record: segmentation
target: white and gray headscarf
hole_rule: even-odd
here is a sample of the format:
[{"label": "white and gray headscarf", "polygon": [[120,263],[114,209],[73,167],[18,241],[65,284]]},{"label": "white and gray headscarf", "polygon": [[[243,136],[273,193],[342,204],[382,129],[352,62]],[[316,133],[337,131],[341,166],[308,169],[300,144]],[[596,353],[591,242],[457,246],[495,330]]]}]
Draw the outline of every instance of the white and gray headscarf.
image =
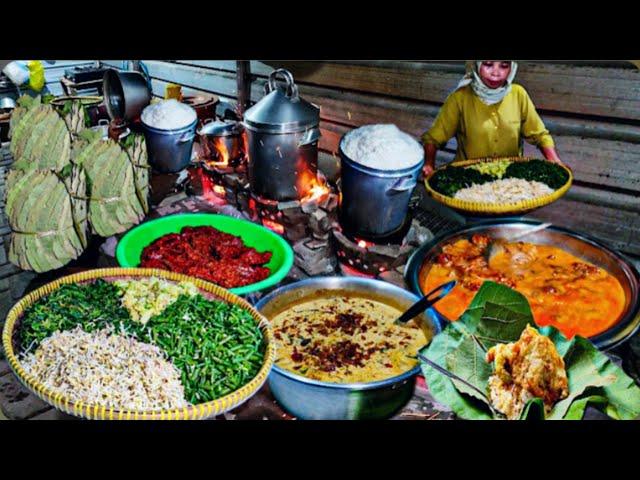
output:
[{"label": "white and gray headscarf", "polygon": [[482,102],[488,105],[492,105],[499,102],[510,92],[512,83],[515,77],[517,70],[517,61],[511,61],[511,71],[506,81],[505,85],[499,88],[495,89],[490,88],[484,84],[478,73],[482,61],[467,62],[467,70],[464,77],[459,83],[455,90],[458,90],[468,85],[470,85],[476,95],[480,98]]}]

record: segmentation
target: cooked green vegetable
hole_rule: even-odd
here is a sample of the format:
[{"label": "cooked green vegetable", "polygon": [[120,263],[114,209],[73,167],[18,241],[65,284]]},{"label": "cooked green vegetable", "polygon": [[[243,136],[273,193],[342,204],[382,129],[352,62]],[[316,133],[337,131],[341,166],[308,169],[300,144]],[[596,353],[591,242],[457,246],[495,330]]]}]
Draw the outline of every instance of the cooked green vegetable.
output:
[{"label": "cooked green vegetable", "polygon": [[519,178],[530,181],[537,181],[543,183],[556,190],[566,184],[569,179],[569,175],[567,171],[561,167],[553,163],[547,161],[534,159],[526,162],[513,162],[507,168],[504,178]]},{"label": "cooked green vegetable", "polygon": [[448,166],[435,172],[429,181],[432,188],[441,194],[452,197],[460,190],[475,185],[479,185],[499,179],[517,178],[532,181],[537,181],[543,183],[556,190],[565,185],[569,179],[569,173],[561,167],[548,161],[534,159],[528,161],[514,162],[504,159],[490,162],[484,162],[466,167],[460,167]]},{"label": "cooked green vegetable", "polygon": [[448,166],[443,169],[436,171],[429,181],[432,188],[436,191],[444,195],[452,197],[459,190],[477,184],[481,184],[495,180],[495,177],[487,174],[481,173],[475,169],[460,167]]},{"label": "cooked green vegetable", "polygon": [[[486,351],[497,343],[515,342],[527,325],[534,325],[530,306],[523,295],[505,286],[492,282],[484,282],[466,312],[455,322],[449,324],[421,353],[429,361],[458,378],[452,378],[423,361],[422,369],[431,392],[437,401],[450,406],[459,417],[470,419],[484,419],[501,418],[496,412],[492,411],[488,399],[488,381],[493,372],[492,365],[485,361]],[[555,404],[547,419],[581,419],[588,403],[602,409],[613,419],[634,419],[640,415],[640,389],[628,375],[586,339],[578,337],[568,340],[555,328],[548,326],[540,329],[540,333],[549,337],[564,360],[569,386],[569,396]],[[524,415],[540,413],[538,408],[528,404],[524,410]]]},{"label": "cooked green vegetable", "polygon": [[130,321],[129,313],[121,304],[122,293],[118,287],[111,283],[99,279],[92,283],[82,284],[65,284],[27,308],[22,318],[19,333],[20,349],[23,353],[26,349],[33,350],[46,338],[57,331],[64,331],[72,329],[79,325],[87,332],[103,329],[109,324],[125,323]]},{"label": "cooked green vegetable", "polygon": [[185,397],[192,403],[199,403],[213,400],[234,391],[246,383],[256,375],[262,364],[265,350],[262,333],[249,313],[238,306],[216,301],[209,301],[200,295],[192,296],[181,295],[176,302],[168,306],[163,313],[151,318],[145,326],[137,325],[132,330],[139,340],[157,345],[163,349],[182,374],[182,381],[185,388]]},{"label": "cooked green vegetable", "polygon": [[22,320],[19,339],[22,352],[36,348],[41,341],[57,331],[71,330],[79,325],[87,332],[97,331],[112,323],[117,332],[160,347],[180,371],[186,399],[193,404],[210,401],[225,395],[239,388],[255,377],[264,360],[265,345],[262,333],[252,316],[239,306],[205,299],[200,293],[194,296],[181,295],[160,314],[150,318],[145,325],[134,321],[122,304],[123,291],[114,284],[100,279],[93,283],[81,285],[74,284],[64,285],[27,309]]}]

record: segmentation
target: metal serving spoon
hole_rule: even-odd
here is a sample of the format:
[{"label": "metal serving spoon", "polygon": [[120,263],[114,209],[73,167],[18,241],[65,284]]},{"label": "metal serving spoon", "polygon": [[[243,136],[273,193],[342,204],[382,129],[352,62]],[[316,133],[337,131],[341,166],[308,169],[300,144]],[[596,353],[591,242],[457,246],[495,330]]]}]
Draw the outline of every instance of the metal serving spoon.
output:
[{"label": "metal serving spoon", "polygon": [[[398,318],[393,322],[396,324],[404,324],[429,308],[448,294],[458,281],[453,280],[440,286],[428,293],[417,302],[415,303]],[[431,297],[438,293],[438,295],[434,298]]]}]

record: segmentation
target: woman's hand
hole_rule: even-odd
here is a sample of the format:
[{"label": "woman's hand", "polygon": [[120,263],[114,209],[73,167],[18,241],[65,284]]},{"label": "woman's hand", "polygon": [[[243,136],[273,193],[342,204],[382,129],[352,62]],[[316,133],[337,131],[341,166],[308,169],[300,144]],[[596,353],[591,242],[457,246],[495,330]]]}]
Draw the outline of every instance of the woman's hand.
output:
[{"label": "woman's hand", "polygon": [[433,172],[435,168],[435,160],[437,149],[435,145],[428,143],[424,145],[425,157],[425,163],[423,167],[422,172],[425,178]]},{"label": "woman's hand", "polygon": [[557,153],[554,147],[543,147],[540,149],[545,159],[553,163],[558,163],[556,164],[564,165],[557,154]]},{"label": "woman's hand", "polygon": [[430,165],[426,164],[425,164],[422,169],[423,176],[426,178],[427,177],[434,171],[434,167]]}]

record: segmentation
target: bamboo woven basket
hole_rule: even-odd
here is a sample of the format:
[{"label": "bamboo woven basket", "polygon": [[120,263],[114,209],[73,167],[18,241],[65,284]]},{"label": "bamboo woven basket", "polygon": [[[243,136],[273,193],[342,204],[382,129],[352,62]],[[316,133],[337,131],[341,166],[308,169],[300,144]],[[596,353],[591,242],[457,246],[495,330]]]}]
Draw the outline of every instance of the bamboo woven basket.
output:
[{"label": "bamboo woven basket", "polygon": [[[9,312],[3,329],[2,338],[5,355],[12,370],[23,385],[37,396],[61,411],[78,417],[103,420],[193,420],[214,417],[235,408],[253,396],[263,385],[275,360],[275,342],[269,322],[245,300],[218,286],[200,279],[172,272],[155,269],[127,268],[107,268],[92,270],[63,277],[45,285],[22,298]],[[146,411],[119,410],[95,404],[85,404],[81,402],[75,402],[64,396],[53,392],[24,371],[16,355],[13,343],[13,337],[23,312],[36,301],[65,284],[84,282],[99,279],[141,278],[153,276],[172,281],[190,281],[209,297],[214,296],[218,299],[241,307],[250,313],[263,333],[266,345],[265,355],[263,364],[255,377],[239,389],[213,401],[178,409]]]},{"label": "bamboo woven basket", "polygon": [[[431,178],[439,169],[431,173],[425,180],[425,186],[427,191],[434,199],[447,206],[460,212],[481,216],[504,215],[520,215],[550,204],[561,198],[571,187],[573,180],[573,175],[571,170],[563,165],[558,165],[562,168],[570,175],[565,185],[556,190],[551,194],[533,199],[516,202],[498,204],[467,201],[456,199],[437,192],[431,187],[429,182]],[[500,160],[507,160],[513,162],[520,162],[532,160],[535,158],[527,157],[494,157],[488,158],[458,161],[450,164],[452,166],[464,167],[479,163]]]}]

